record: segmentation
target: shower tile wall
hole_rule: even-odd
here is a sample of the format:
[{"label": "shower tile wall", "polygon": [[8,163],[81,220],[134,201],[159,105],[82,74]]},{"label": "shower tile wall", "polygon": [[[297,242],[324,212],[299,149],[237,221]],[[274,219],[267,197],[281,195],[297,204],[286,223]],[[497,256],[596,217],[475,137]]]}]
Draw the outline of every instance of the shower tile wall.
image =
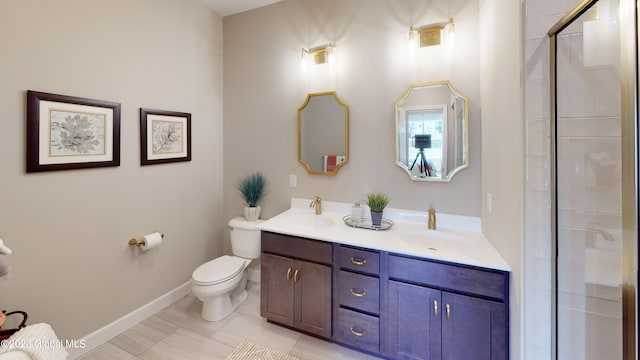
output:
[{"label": "shower tile wall", "polygon": [[[558,282],[558,346],[560,359],[621,359],[622,320],[621,307],[621,147],[619,58],[609,59],[613,64],[606,62],[593,63],[588,56],[596,51],[604,51],[591,34],[583,33],[582,21],[563,31],[558,38],[557,54],[558,62],[558,240],[559,247]],[[611,6],[610,0],[600,0],[599,5],[600,17],[607,13],[604,9]],[[619,50],[614,37],[607,41]]]},{"label": "shower tile wall", "polygon": [[[619,292],[615,286],[607,286],[617,274],[591,271],[596,263],[614,262],[620,248],[620,143],[619,100],[619,83],[616,71],[606,67],[583,68],[583,42],[581,25],[567,35],[559,38],[559,86],[558,93],[560,101],[558,131],[562,136],[558,143],[558,152],[562,158],[558,176],[567,180],[559,186],[559,236],[566,239],[559,249],[559,253],[586,254],[561,264],[558,270],[560,292],[559,323],[564,324],[559,330],[559,336],[564,345],[560,349],[572,349],[578,352],[560,354],[560,359],[587,359],[610,358],[613,350],[607,348],[618,345],[609,338],[619,339]],[[526,148],[525,239],[525,340],[524,349],[525,359],[543,359],[551,357],[551,263],[549,123],[549,42],[546,34],[549,28],[577,4],[578,0],[525,0],[525,96]],[[580,195],[568,191],[576,188],[585,189]]]}]

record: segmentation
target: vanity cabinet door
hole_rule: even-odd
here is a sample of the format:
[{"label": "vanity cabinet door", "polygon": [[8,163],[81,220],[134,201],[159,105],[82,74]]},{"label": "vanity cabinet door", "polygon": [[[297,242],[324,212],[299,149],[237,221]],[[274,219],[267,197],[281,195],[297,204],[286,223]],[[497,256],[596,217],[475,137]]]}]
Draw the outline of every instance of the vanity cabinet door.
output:
[{"label": "vanity cabinet door", "polygon": [[332,268],[329,266],[302,261],[295,261],[294,267],[295,301],[294,310],[295,308],[294,326],[304,331],[327,338],[331,338],[331,301],[332,297],[331,290]]},{"label": "vanity cabinet door", "polygon": [[302,330],[306,332],[327,338],[331,338],[331,267],[324,265],[298,260],[276,255],[263,253],[261,259],[261,315],[269,320]]},{"label": "vanity cabinet door", "polygon": [[[392,358],[396,359],[427,360],[439,360],[441,356],[441,322],[443,309],[440,291],[428,288],[395,281],[389,281],[388,294],[388,318],[389,330],[387,336],[387,348]],[[466,359],[476,359],[473,356]]]},{"label": "vanity cabinet door", "polygon": [[507,346],[505,342],[507,338],[506,329],[506,309],[504,304],[496,302],[447,292],[442,292],[442,301],[445,306],[442,319],[442,360],[464,360],[468,359],[481,360],[504,360],[509,358],[506,352]]},{"label": "vanity cabinet door", "polygon": [[295,270],[294,260],[286,257],[263,253],[261,257],[261,316],[273,321],[289,326],[294,326],[294,282],[292,281]]},{"label": "vanity cabinet door", "polygon": [[311,334],[331,339],[332,329],[332,262],[333,256],[332,243],[267,232],[262,232],[261,278],[261,316],[271,321],[301,330]]}]

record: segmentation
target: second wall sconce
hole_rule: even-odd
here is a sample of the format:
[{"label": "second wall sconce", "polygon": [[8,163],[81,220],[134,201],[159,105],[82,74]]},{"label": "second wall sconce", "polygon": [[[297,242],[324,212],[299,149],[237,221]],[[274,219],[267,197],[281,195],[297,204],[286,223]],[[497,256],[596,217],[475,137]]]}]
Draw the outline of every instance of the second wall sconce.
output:
[{"label": "second wall sconce", "polygon": [[330,64],[334,62],[334,56],[335,46],[332,42],[328,44],[308,49],[303,48],[301,55],[303,64],[307,63],[320,64],[328,63]]},{"label": "second wall sconce", "polygon": [[455,28],[454,19],[450,17],[449,22],[443,23],[439,23],[423,26],[417,29],[411,26],[409,32],[409,41],[412,46],[425,47],[430,46],[439,45],[443,42],[443,38],[452,38],[454,34]]}]

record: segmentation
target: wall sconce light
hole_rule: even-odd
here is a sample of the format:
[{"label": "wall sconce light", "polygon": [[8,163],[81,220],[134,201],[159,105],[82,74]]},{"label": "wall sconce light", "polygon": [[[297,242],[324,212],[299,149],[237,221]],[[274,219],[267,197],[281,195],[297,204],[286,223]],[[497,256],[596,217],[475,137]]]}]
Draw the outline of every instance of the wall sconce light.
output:
[{"label": "wall sconce light", "polygon": [[452,39],[454,35],[455,29],[454,19],[450,18],[448,23],[438,23],[424,26],[415,30],[413,26],[410,26],[409,35],[409,41],[411,46],[425,47],[430,46],[439,45],[443,42],[443,38]]},{"label": "wall sconce light", "polygon": [[309,62],[316,64],[322,64],[326,63],[331,64],[334,62],[334,58],[335,46],[332,42],[328,44],[308,49],[303,48],[301,55],[302,63],[305,64]]}]

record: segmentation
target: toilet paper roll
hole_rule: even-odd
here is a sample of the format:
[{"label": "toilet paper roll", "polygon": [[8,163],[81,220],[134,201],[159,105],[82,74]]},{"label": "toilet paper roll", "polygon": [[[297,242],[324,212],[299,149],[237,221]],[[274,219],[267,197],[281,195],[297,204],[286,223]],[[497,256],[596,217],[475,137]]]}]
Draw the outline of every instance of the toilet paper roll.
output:
[{"label": "toilet paper roll", "polygon": [[160,245],[162,241],[162,234],[158,233],[159,232],[156,232],[145,235],[144,236],[144,244],[140,247],[145,251]]}]

